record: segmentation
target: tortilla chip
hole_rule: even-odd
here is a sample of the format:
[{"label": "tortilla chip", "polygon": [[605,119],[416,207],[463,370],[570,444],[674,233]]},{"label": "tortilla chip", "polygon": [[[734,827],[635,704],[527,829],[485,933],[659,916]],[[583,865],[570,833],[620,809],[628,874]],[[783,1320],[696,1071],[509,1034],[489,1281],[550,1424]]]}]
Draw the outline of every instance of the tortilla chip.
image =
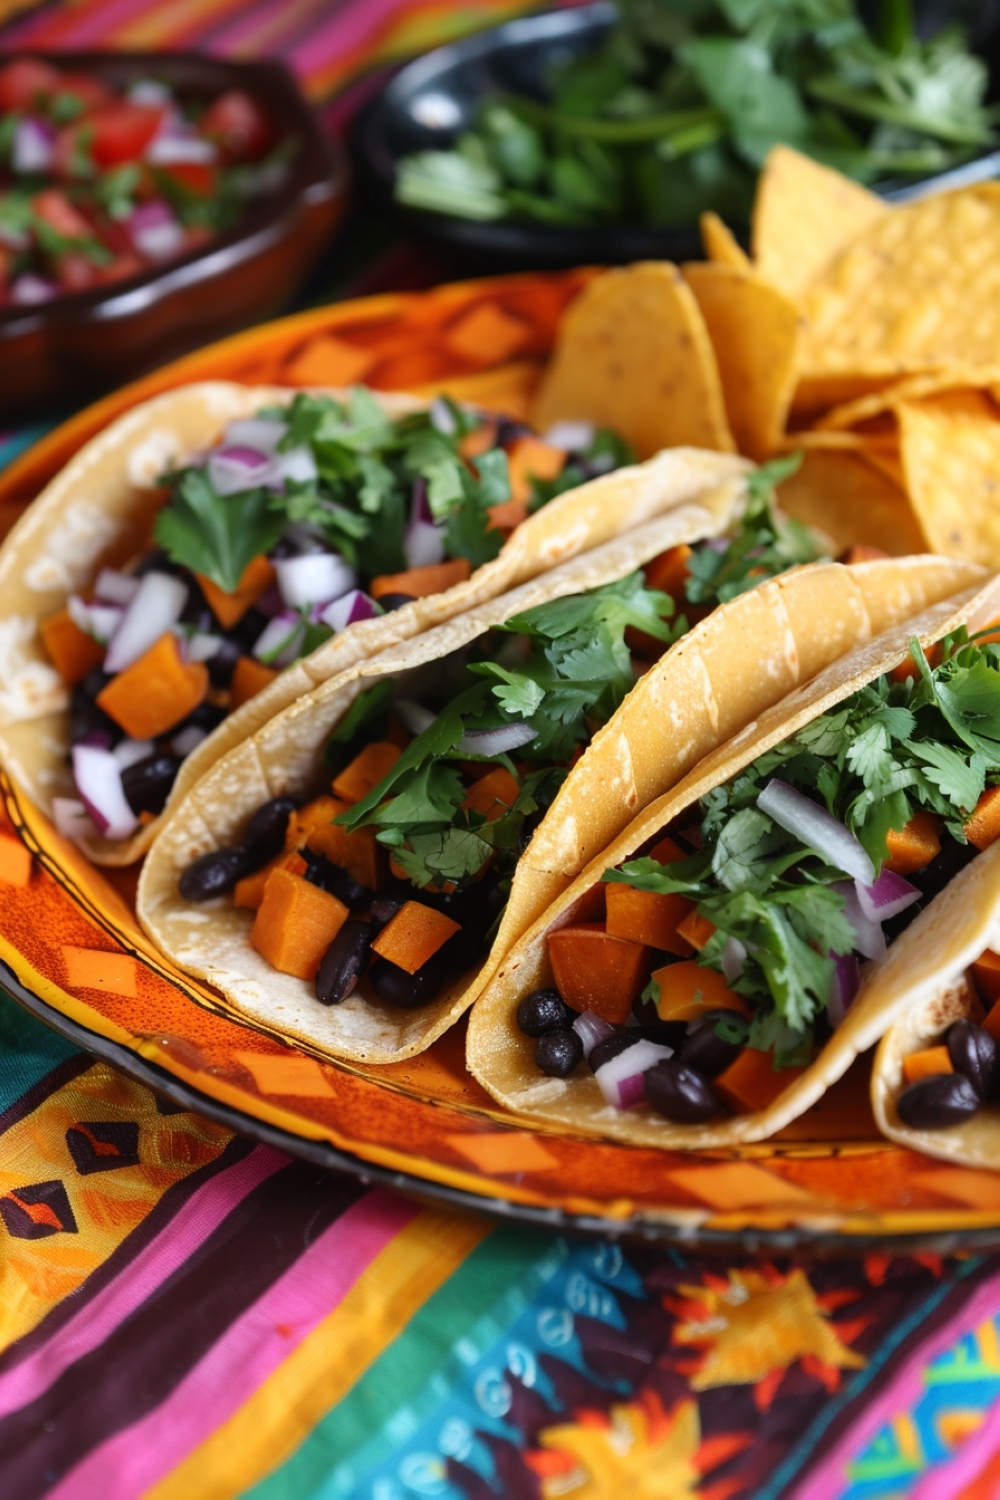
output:
[{"label": "tortilla chip", "polygon": [[822,416],[816,423],[819,430],[844,430],[856,427],[886,412],[891,412],[900,400],[916,400],[965,388],[985,390],[995,399],[1000,382],[1000,368],[963,366],[919,374],[899,381],[880,390],[833,408]]},{"label": "tortilla chip", "polygon": [[990,396],[976,392],[960,392],[917,403],[903,402],[897,406],[902,463],[910,500],[931,550],[979,562],[993,568],[1000,567],[1000,414]]},{"label": "tortilla chip", "polygon": [[840,174],[782,144],[770,151],[758,183],[752,222],[752,254],[756,270],[790,297],[800,297],[846,245],[890,212],[884,200]]},{"label": "tortilla chip", "polygon": [[613,430],[628,441],[641,459],[666,448],[684,444],[732,453],[736,447],[726,419],[721,379],[709,335],[693,294],[674,264],[649,262],[606,273],[590,282],[572,304],[560,326],[556,348],[533,405],[532,422],[542,433],[560,420],[586,420]]},{"label": "tortilla chip", "polygon": [[829,536],[835,555],[856,543],[870,544],[894,556],[922,552],[927,544],[906,494],[880,466],[874,466],[869,456],[857,452],[817,449],[807,450],[800,469],[778,487],[781,506],[791,515]]},{"label": "tortilla chip", "polygon": [[742,270],[751,271],[753,267],[750,258],[744,251],[730,229],[716,213],[708,210],[700,215],[699,224],[704,251],[708,261]]},{"label": "tortilla chip", "polygon": [[808,324],[803,340],[802,369],[806,375],[839,373],[900,376],[950,366],[1000,366],[1000,183],[990,182],[898,207],[883,215],[848,245],[811,286],[803,300]]},{"label": "tortilla chip", "polygon": [[428,386],[414,388],[413,395],[429,402],[439,395],[446,395],[459,402],[467,402],[495,413],[501,413],[526,421],[532,397],[537,386],[540,374],[540,364],[533,360],[521,360],[487,370],[437,380]]},{"label": "tortilla chip", "polygon": [[760,1112],[692,1126],[669,1121],[647,1107],[618,1112],[606,1105],[593,1075],[581,1068],[564,1081],[542,1077],[534,1063],[534,1042],[519,1032],[514,1015],[523,997],[553,983],[545,934],[575,921],[593,918],[593,896],[604,872],[642,851],[698,801],[776,745],[905,658],[914,634],[928,645],[960,624],[995,617],[1000,607],[1000,581],[979,582],[924,610],[919,603],[921,575],[964,584],[978,571],[934,558],[908,558],[900,562],[873,562],[842,569],[880,610],[903,577],[909,580],[908,600],[920,613],[899,615],[883,633],[839,659],[747,725],[747,730],[705,757],[689,775],[649,805],[610,846],[597,857],[505,956],[473,1010],[466,1042],[470,1070],[501,1104],[521,1116],[589,1135],[669,1149],[724,1147],[768,1138],[810,1108],[850,1066],[856,1056],[874,1044],[892,1022],[901,996],[894,979],[900,969],[906,971],[923,950],[909,935],[920,922],[934,921],[932,904],[891,949],[885,963],[872,967],[846,1018],[811,1066],[803,1070],[771,1106]]},{"label": "tortilla chip", "polygon": [[697,301],[714,348],[722,385],[728,421],[739,451],[761,462],[775,451],[782,437],[795,385],[800,316],[796,307],[782,293],[750,271],[729,265],[699,263],[684,266],[684,276]]},{"label": "tortilla chip", "polygon": [[812,372],[801,373],[793,398],[790,425],[793,429],[815,423],[830,410],[894,388],[905,378],[901,375],[868,374],[856,372],[818,375]]}]

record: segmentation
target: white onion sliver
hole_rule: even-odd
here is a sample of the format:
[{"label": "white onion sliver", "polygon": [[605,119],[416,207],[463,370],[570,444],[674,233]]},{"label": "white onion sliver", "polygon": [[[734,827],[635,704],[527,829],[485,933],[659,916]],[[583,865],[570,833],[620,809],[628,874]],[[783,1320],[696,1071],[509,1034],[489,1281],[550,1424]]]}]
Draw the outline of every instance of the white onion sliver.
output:
[{"label": "white onion sliver", "polygon": [[431,424],[436,430],[446,435],[452,434],[456,429],[456,419],[449,405],[443,398],[437,397],[432,401],[429,413]]},{"label": "white onion sliver", "polygon": [[600,1042],[614,1034],[614,1027],[593,1012],[588,1010],[578,1015],[573,1023],[572,1028],[580,1038],[583,1045],[584,1057],[588,1059],[593,1048]]},{"label": "white onion sliver", "polygon": [[578,420],[567,420],[554,423],[544,434],[541,440],[549,446],[569,452],[584,453],[594,441],[595,429],[592,423]]},{"label": "white onion sliver", "polygon": [[404,551],[408,567],[413,568],[435,565],[443,561],[445,554],[445,541],[443,529],[436,525],[422,520],[414,520],[407,526],[404,538]]},{"label": "white onion sliver", "polygon": [[123,617],[110,642],[104,665],[105,671],[114,674],[123,670],[139,659],[148,649],[177,623],[187,603],[189,588],[179,577],[162,572],[150,571],[141,578],[140,585],[126,609]]},{"label": "white onion sliver", "polygon": [[886,941],[880,924],[867,916],[862,909],[854,882],[838,882],[830,887],[844,897],[844,915],[854,929],[856,936],[856,948],[864,957],[875,960],[883,958],[886,952]]},{"label": "white onion sliver", "polygon": [[15,129],[11,153],[11,163],[15,172],[34,174],[47,172],[52,165],[55,147],[56,134],[49,122],[28,117],[19,121]]},{"label": "white onion sliver", "polygon": [[832,866],[867,884],[874,880],[874,865],[858,839],[824,808],[793,787],[775,778],[768,783],[757,799],[757,807],[787,832],[818,853]]},{"label": "white onion sliver", "polygon": [[304,627],[299,617],[285,614],[273,617],[257,640],[253,648],[253,655],[259,660],[264,661],[271,665],[286,665],[296,658],[298,644],[301,640],[304,632]]},{"label": "white onion sliver", "polygon": [[26,272],[17,277],[10,287],[10,301],[16,305],[31,306],[47,302],[59,295],[60,289],[57,284],[30,272]]},{"label": "white onion sliver", "polygon": [[111,752],[122,771],[135,764],[153,755],[155,751],[155,743],[150,740],[139,741],[126,738],[118,743]]},{"label": "white onion sliver", "polygon": [[866,885],[859,881],[855,882],[861,909],[870,919],[881,923],[905,910],[921,898],[921,891],[905,878],[891,871],[883,869],[878,878],[872,885]]},{"label": "white onion sliver", "polygon": [[111,752],[91,746],[79,745],[72,747],[73,769],[76,786],[85,807],[100,832],[108,839],[115,840],[127,838],[138,825],[138,820],[126,800],[122,786],[120,766]]},{"label": "white onion sliver", "polygon": [[292,610],[304,609],[314,605],[325,605],[356,588],[356,575],[340,554],[317,552],[277,560],[274,564],[279,588],[286,607]]},{"label": "white onion sliver", "polygon": [[88,813],[82,801],[72,798],[54,797],[52,803],[53,821],[58,833],[63,837],[72,840],[91,838],[98,835],[98,829]]},{"label": "white onion sliver", "polygon": [[659,1062],[673,1056],[673,1049],[643,1038],[634,1043],[598,1068],[594,1075],[605,1101],[617,1108],[626,1108],[641,1101],[644,1091],[636,1098],[636,1090],[627,1088],[629,1081],[641,1075]]},{"label": "white onion sliver", "polygon": [[721,964],[722,972],[727,984],[731,984],[741,977],[745,965],[747,954],[747,948],[740,940],[730,935],[728,937],[721,956]]},{"label": "white onion sliver", "polygon": [[377,617],[378,611],[370,596],[355,588],[327,605],[319,615],[320,621],[339,633],[354,624]]},{"label": "white onion sliver", "polygon": [[318,478],[318,469],[312,449],[307,445],[301,445],[276,455],[276,478],[310,484]]},{"label": "white onion sliver", "polygon": [[206,731],[196,725],[190,725],[175,735],[170,742],[170,746],[173,752],[182,759],[187,757],[207,736]]},{"label": "white onion sliver", "polygon": [[225,446],[247,447],[268,455],[273,454],[277,447],[288,431],[287,423],[276,418],[255,417],[233,420],[225,428]]},{"label": "white onion sliver", "polygon": [[218,153],[213,143],[199,136],[186,136],[170,134],[161,134],[156,137],[145,150],[145,160],[154,166],[166,166],[183,163],[189,163],[210,165],[216,161]]},{"label": "white onion sliver", "polygon": [[394,705],[395,711],[406,729],[412,734],[419,736],[435,722],[437,715],[416,701],[407,699],[398,699]]},{"label": "white onion sliver", "polygon": [[217,654],[223,643],[222,637],[203,632],[194,631],[187,640],[187,648],[188,660],[195,663],[209,661]]},{"label": "white onion sliver", "polygon": [[124,607],[129,604],[140,586],[141,581],[139,577],[108,568],[102,568],[97,577],[94,587],[95,596],[99,601]]},{"label": "white onion sliver", "polygon": [[522,722],[516,722],[491,730],[472,730],[467,732],[458,743],[457,749],[462,753],[491,757],[509,753],[527,744],[536,738],[537,732],[533,727]]}]

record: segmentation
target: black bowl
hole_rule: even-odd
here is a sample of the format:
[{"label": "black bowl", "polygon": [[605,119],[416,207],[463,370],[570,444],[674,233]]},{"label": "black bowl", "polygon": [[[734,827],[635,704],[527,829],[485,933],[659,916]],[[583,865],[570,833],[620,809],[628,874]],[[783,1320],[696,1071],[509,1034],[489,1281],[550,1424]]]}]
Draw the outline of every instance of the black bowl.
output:
[{"label": "black bowl", "polygon": [[349,169],[345,151],[327,136],[285,64],[276,61],[233,63],[194,53],[71,53],[44,55],[49,62],[96,75],[117,89],[150,75],[166,82],[183,98],[210,99],[232,88],[242,89],[262,105],[279,140],[293,138],[298,143],[282,185],[248,205],[246,213],[232,229],[182,257],[109,286],[62,295],[40,306],[7,308],[0,312],[0,421],[8,422],[49,413],[63,404],[91,399],[195,348],[281,310],[320,258],[346,205]]}]

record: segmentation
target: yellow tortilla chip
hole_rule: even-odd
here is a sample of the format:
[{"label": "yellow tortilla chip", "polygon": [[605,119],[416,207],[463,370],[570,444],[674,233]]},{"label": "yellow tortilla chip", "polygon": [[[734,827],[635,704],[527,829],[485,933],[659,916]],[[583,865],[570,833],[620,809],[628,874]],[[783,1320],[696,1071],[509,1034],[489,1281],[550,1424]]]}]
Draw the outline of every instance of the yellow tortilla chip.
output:
[{"label": "yellow tortilla chip", "polygon": [[900,400],[917,400],[962,388],[985,389],[995,398],[1000,387],[1000,369],[992,367],[957,367],[949,369],[926,372],[897,382],[880,390],[833,408],[818,420],[816,425],[821,430],[838,430],[856,427],[887,411],[891,411]]},{"label": "yellow tortilla chip", "polygon": [[749,271],[753,269],[750,259],[739,244],[731,230],[716,213],[709,211],[700,215],[699,224],[704,251],[707,259],[711,262],[732,267],[736,269]]},{"label": "yellow tortilla chip", "polygon": [[749,271],[724,264],[697,264],[686,265],[683,274],[697,301],[714,348],[721,378],[728,422],[740,452],[760,462],[775,451],[782,436],[795,385],[800,316],[797,307],[777,289]]},{"label": "yellow tortilla chip", "polygon": [[532,410],[533,424],[542,432],[560,420],[584,420],[612,429],[629,442],[642,460],[667,447],[691,445],[706,449],[734,452],[735,444],[726,419],[721,380],[709,335],[693,294],[674,264],[649,262],[605,273],[590,283],[575,300],[562,322],[553,359],[544,376]]},{"label": "yellow tortilla chip", "polygon": [[752,222],[752,253],[756,270],[790,297],[800,297],[838,253],[856,237],[889,213],[886,202],[849,179],[786,146],[778,145],[769,153],[758,184]]},{"label": "yellow tortilla chip", "polygon": [[[793,398],[790,421],[793,426],[806,426],[816,422],[831,409],[891,390],[900,383],[901,376],[847,372],[833,375],[811,373],[801,375]],[[804,337],[800,341],[800,349],[804,341]]]},{"label": "yellow tortilla chip", "polygon": [[803,342],[803,374],[906,375],[951,366],[995,366],[1000,364],[1000,183],[987,182],[971,188],[922,200],[887,212],[847,246],[811,287],[803,301],[808,323]]},{"label": "yellow tortilla chip", "polygon": [[1000,567],[1000,415],[990,396],[976,392],[962,392],[917,403],[901,402],[896,409],[899,421],[902,463],[911,502],[931,550],[981,563],[993,568]]},{"label": "yellow tortilla chip", "polygon": [[807,450],[801,468],[778,488],[780,505],[790,514],[830,536],[835,555],[857,542],[874,546],[891,555],[900,556],[923,551],[926,546],[922,531],[905,492],[879,467],[874,467],[864,455],[847,450]]}]

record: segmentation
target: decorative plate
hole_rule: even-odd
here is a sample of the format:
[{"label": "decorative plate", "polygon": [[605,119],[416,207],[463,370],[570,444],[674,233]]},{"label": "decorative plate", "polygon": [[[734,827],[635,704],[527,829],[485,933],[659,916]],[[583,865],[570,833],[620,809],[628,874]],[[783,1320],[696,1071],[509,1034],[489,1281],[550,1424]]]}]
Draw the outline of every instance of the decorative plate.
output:
[{"label": "decorative plate", "polygon": [[[770,1143],[712,1154],[663,1152],[592,1141],[514,1124],[465,1072],[461,1026],[419,1058],[376,1069],[325,1061],[244,1020],[218,995],[158,956],[131,912],[135,871],[98,872],[0,775],[0,827],[14,828],[35,855],[35,871],[27,888],[4,885],[0,909],[0,979],[25,1006],[74,1040],[184,1103],[305,1157],[453,1202],[552,1225],[710,1247],[848,1249],[933,1247],[939,1251],[1000,1242],[1000,1175],[939,1164],[878,1139],[869,1113],[864,1059],[805,1117]],[[86,439],[130,405],[182,382],[206,378],[297,384],[341,384],[363,380],[381,388],[444,389],[522,413],[562,311],[590,272],[508,278],[336,305],[276,322],[198,352],[112,395],[53,432],[0,476],[0,530]],[[109,954],[94,988],[93,949]]]}]

